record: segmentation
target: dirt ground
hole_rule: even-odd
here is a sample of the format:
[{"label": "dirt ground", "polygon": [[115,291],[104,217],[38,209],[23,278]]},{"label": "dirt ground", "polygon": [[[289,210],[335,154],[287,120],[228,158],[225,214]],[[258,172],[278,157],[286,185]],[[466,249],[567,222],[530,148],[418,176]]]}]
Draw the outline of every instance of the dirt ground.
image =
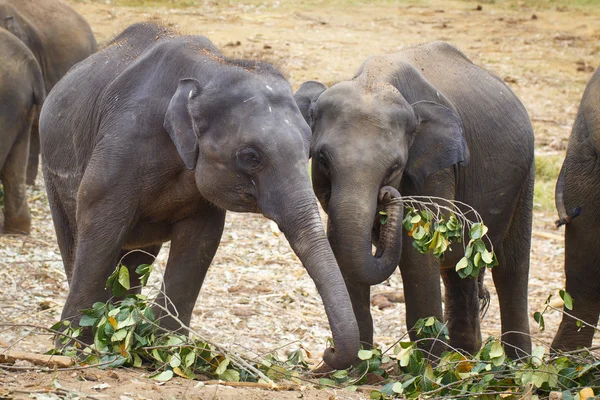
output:
[{"label": "dirt ground", "polygon": [[[349,78],[367,56],[397,51],[408,46],[432,40],[445,40],[454,44],[476,63],[496,73],[507,82],[525,104],[536,132],[536,155],[564,155],[568,136],[583,90],[594,69],[600,65],[600,7],[526,6],[527,2],[506,1],[489,2],[430,0],[399,2],[312,1],[308,3],[298,1],[250,2],[197,1],[198,6],[187,8],[153,7],[125,7],[115,0],[97,2],[69,0],[70,4],[88,20],[100,44],[132,23],[143,20],[159,21],[186,33],[206,35],[228,55],[265,58],[283,68],[295,89],[305,80],[316,79],[328,84]],[[271,222],[258,215],[229,213],[223,239],[195,308],[192,325],[204,338],[250,358],[276,351],[283,355],[302,344],[318,360],[330,333],[322,305],[314,286],[282,235],[278,236]],[[0,347],[45,353],[52,345],[48,336],[37,333],[34,328],[6,324],[29,324],[48,327],[58,320],[68,290],[56,242],[42,180],[29,192],[34,224],[30,237],[0,237]],[[47,373],[31,371],[25,363],[22,370],[0,369],[0,398],[71,398],[170,399],[189,398],[218,399],[306,398],[315,399],[345,399],[368,398],[368,394],[340,390],[315,390],[309,383],[298,392],[269,392],[254,389],[204,385],[178,379],[162,385],[146,378],[143,371],[122,369],[113,372],[90,370]],[[553,227],[555,213],[538,204],[535,211],[529,301],[531,313],[540,309],[547,295],[563,287],[563,235]],[[403,303],[382,310],[373,306],[376,344],[389,346],[406,333]],[[484,337],[500,334],[499,310],[490,276],[486,281],[493,294],[490,310],[482,323]],[[548,315],[544,333],[530,320],[535,344],[549,344],[558,324],[560,315]],[[373,293],[402,290],[398,272],[385,283],[373,288]],[[167,250],[160,253],[158,265],[165,266]],[[111,385],[101,389],[100,383]]]}]

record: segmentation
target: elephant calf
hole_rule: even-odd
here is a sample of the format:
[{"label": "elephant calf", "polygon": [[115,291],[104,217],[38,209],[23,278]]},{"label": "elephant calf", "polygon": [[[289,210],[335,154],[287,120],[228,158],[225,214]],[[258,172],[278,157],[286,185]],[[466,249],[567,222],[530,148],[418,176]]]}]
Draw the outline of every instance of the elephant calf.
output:
[{"label": "elephant calf", "polygon": [[[569,141],[567,153],[557,181],[555,197],[559,218],[558,225],[565,224],[565,261],[566,289],[573,298],[573,310],[567,312],[593,326],[597,324],[600,312],[600,251],[598,240],[600,233],[600,69],[597,69],[586,88],[577,114]],[[564,315],[552,345],[553,349],[568,351],[591,346],[594,332],[590,327],[579,328],[574,319]]]},{"label": "elephant calf", "polygon": [[[259,212],[277,223],[313,279],[322,298],[330,322],[336,350],[327,349],[323,359],[333,368],[347,368],[356,358],[358,347],[358,329],[342,276],[322,227],[317,204],[307,171],[310,131],[294,101],[290,86],[280,72],[267,63],[225,58],[205,36],[179,36],[154,24],[136,24],[128,28],[105,48],[74,67],[54,88],[43,108],[40,121],[44,176],[55,228],[70,287],[62,318],[75,318],[81,310],[110,297],[103,285],[119,260],[130,250],[140,248],[156,256],[163,242],[171,241],[163,288],[184,323],[188,324],[202,283],[219,244],[223,229],[226,211]],[[134,252],[122,261],[133,271],[138,264],[152,262],[152,257]],[[179,329],[178,323],[172,318],[163,318],[160,323],[168,329]]]},{"label": "elephant calf", "polygon": [[26,195],[26,173],[29,150],[30,134],[33,119],[44,101],[45,93],[44,84],[40,68],[33,54],[19,39],[5,29],[0,28],[0,53],[2,57],[0,64],[0,180],[4,189],[4,219],[0,209],[0,233],[29,234],[31,222]]},{"label": "elephant calf", "polygon": [[[509,88],[497,77],[475,65],[457,49],[444,42],[433,42],[390,55],[373,57],[366,60],[352,80],[341,82],[328,88],[317,82],[306,82],[294,95],[313,132],[311,147],[313,185],[318,198],[329,216],[328,236],[347,284],[359,326],[361,341],[370,345],[373,341],[373,329],[369,303],[370,287],[387,279],[399,264],[404,286],[407,326],[412,327],[419,318],[433,316],[443,319],[440,282],[440,262],[432,256],[423,256],[411,246],[407,234],[402,232],[402,206],[388,201],[401,195],[427,195],[462,201],[474,207],[483,216],[500,263],[492,271],[500,302],[502,330],[507,354],[514,357],[530,351],[527,296],[534,171],[534,137],[527,111]],[[462,245],[452,245],[441,264],[441,273],[445,286],[445,312],[452,346],[471,352],[479,348],[481,340],[478,313],[478,285],[476,279],[460,279],[454,267],[463,254]],[[387,224],[380,226],[377,213],[381,206],[388,210]],[[372,254],[371,241],[377,245],[377,252]]]}]

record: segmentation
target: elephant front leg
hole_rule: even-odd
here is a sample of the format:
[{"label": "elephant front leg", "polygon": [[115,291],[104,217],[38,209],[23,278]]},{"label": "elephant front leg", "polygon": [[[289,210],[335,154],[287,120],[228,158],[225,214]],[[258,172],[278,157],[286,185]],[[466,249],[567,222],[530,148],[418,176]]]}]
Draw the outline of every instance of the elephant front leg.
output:
[{"label": "elephant front leg", "polygon": [[[193,217],[177,222],[173,227],[171,237],[171,246],[164,278],[163,290],[156,300],[157,306],[154,307],[154,312],[162,327],[171,331],[182,330],[181,323],[189,327],[193,309],[208,269],[218,248],[223,230],[226,212],[209,205],[204,212]],[[178,321],[169,315],[177,317]]]},{"label": "elephant front leg", "polygon": [[[435,317],[442,322],[443,318],[440,279],[440,270],[439,263],[432,255],[421,255],[411,244],[410,240],[405,231],[403,239],[404,243],[400,265],[404,291],[406,310],[406,323],[411,341],[418,341],[419,339],[413,327],[420,318]],[[419,347],[432,354],[439,355],[444,351],[446,346],[438,340],[420,340]]]},{"label": "elephant front leg", "polygon": [[551,346],[554,350],[569,351],[591,346],[595,330],[589,326],[578,327],[576,322],[577,318],[594,327],[597,325],[600,312],[600,253],[598,249],[597,236],[592,233],[597,225],[594,217],[587,220],[584,217],[572,220],[566,227],[565,258],[566,289],[573,299],[573,310],[564,309],[575,318],[573,318],[564,314],[557,332]]},{"label": "elephant front leg", "polygon": [[507,356],[512,359],[516,359],[524,357],[531,353],[531,338],[529,326],[528,295],[528,284],[531,241],[531,228],[533,201],[533,182],[534,170],[532,166],[529,178],[524,184],[518,199],[507,233],[498,246],[498,240],[492,239],[498,252],[499,265],[492,268],[492,274],[499,300],[502,330],[502,341],[505,345],[505,351]]},{"label": "elephant front leg", "polygon": [[450,345],[454,348],[466,351],[472,354],[478,351],[481,345],[481,338],[479,318],[479,312],[478,279],[470,278],[462,279],[455,270],[454,266],[447,265],[442,268],[442,274],[445,290],[445,315],[450,337]]}]

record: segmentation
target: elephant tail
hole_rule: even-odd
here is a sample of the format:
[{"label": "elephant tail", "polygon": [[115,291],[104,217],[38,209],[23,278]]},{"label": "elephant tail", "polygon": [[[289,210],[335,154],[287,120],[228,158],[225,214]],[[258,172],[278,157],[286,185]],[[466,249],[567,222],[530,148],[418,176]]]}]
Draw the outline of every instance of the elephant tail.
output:
[{"label": "elephant tail", "polygon": [[555,202],[558,213],[559,219],[554,222],[557,228],[563,225],[567,224],[573,219],[581,215],[582,211],[582,207],[576,207],[570,212],[567,211],[566,206],[564,200],[565,178],[565,164],[563,164],[560,171],[557,182],[555,192]]}]

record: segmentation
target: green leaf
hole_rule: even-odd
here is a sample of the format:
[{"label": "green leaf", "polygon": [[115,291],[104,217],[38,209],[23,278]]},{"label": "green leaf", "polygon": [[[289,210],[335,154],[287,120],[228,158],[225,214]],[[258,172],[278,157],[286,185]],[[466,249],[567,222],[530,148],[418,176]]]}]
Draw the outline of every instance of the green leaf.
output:
[{"label": "green leaf", "polygon": [[179,354],[177,353],[174,353],[169,361],[169,365],[173,368],[179,367],[181,364],[181,359]]},{"label": "green leaf", "polygon": [[217,375],[220,375],[224,373],[226,371],[227,367],[230,363],[230,359],[226,357],[219,365],[215,371],[216,376]]},{"label": "green leaf", "polygon": [[433,317],[429,317],[425,322],[424,326],[433,326],[435,323],[435,318]]},{"label": "green leaf", "polygon": [[467,257],[462,257],[456,265],[456,271],[462,270],[468,266],[468,261]]},{"label": "green leaf", "polygon": [[142,360],[140,356],[138,354],[134,353],[132,354],[133,358],[133,367],[138,368],[140,368],[142,365]]},{"label": "green leaf", "polygon": [[240,380],[240,374],[238,371],[231,369],[226,369],[223,373],[219,375],[219,379],[226,381],[237,382],[241,381]]},{"label": "green leaf", "polygon": [[560,290],[559,293],[559,294],[561,298],[564,302],[564,305],[566,309],[571,310],[573,309],[573,300],[569,293],[568,292],[564,290]]},{"label": "green leaf", "polygon": [[489,356],[490,354],[490,358],[496,358],[502,356],[504,353],[504,351],[500,343],[498,342],[493,342],[491,346]]},{"label": "green leaf", "polygon": [[140,281],[142,285],[142,286],[146,286],[149,277],[153,269],[153,268],[152,264],[142,264],[137,267],[135,271],[139,276],[140,274]]},{"label": "green leaf", "polygon": [[184,360],[185,366],[185,367],[189,367],[194,364],[196,356],[196,354],[192,351],[186,355]]},{"label": "green leaf", "polygon": [[395,393],[400,394],[402,394],[404,390],[403,386],[401,382],[395,382],[392,387],[392,391]]},{"label": "green leaf", "polygon": [[413,224],[419,223],[421,220],[421,216],[417,214],[416,216],[415,214],[415,216],[411,218],[410,222]]},{"label": "green leaf", "polygon": [[486,249],[485,251],[481,253],[481,259],[487,264],[492,264],[493,262],[493,258],[492,253],[491,253]]},{"label": "green leaf", "polygon": [[481,258],[481,254],[483,253],[477,252],[474,257],[473,262],[475,266],[475,267],[479,268],[481,266],[480,264]]},{"label": "green leaf", "polygon": [[121,329],[117,331],[112,335],[111,340],[112,342],[124,340],[127,335],[128,331],[125,329]]},{"label": "green leaf", "polygon": [[84,315],[83,315],[79,322],[79,326],[84,327],[86,327],[93,326],[97,319],[96,317],[91,316],[87,314],[86,314]]},{"label": "green leaf", "polygon": [[127,267],[123,265],[120,268],[119,272],[118,281],[121,285],[121,286],[127,290],[131,289],[130,288],[130,282],[129,271]]},{"label": "green leaf", "polygon": [[473,224],[469,232],[469,237],[472,239],[479,239],[481,238],[487,233],[488,229],[484,224],[480,223],[476,223],[474,224]]},{"label": "green leaf", "polygon": [[334,381],[330,379],[325,378],[321,378],[320,380],[319,378],[319,384],[323,386],[331,386],[336,387],[337,385],[338,384]]},{"label": "green leaf", "polygon": [[331,376],[337,380],[347,378],[348,374],[348,371],[346,370],[339,370],[335,372],[331,375]]},{"label": "green leaf", "polygon": [[541,331],[544,331],[545,327],[544,319],[543,314],[539,312],[535,312],[533,316],[535,321],[539,324],[539,327]]},{"label": "green leaf", "polygon": [[490,358],[492,362],[493,365],[496,366],[502,365],[505,359],[505,355],[504,350],[499,342],[494,342],[491,347],[490,352]]},{"label": "green leaf", "polygon": [[373,354],[372,350],[359,350],[358,354],[358,358],[362,360],[368,360],[372,358]]},{"label": "green leaf", "polygon": [[173,376],[173,371],[171,370],[166,370],[164,371],[154,375],[150,376],[150,378],[158,381],[165,382],[169,381]]},{"label": "green leaf", "polygon": [[532,362],[533,365],[538,367],[543,363],[543,359],[545,354],[545,348],[542,346],[536,346],[533,350],[531,354],[531,358]]}]

